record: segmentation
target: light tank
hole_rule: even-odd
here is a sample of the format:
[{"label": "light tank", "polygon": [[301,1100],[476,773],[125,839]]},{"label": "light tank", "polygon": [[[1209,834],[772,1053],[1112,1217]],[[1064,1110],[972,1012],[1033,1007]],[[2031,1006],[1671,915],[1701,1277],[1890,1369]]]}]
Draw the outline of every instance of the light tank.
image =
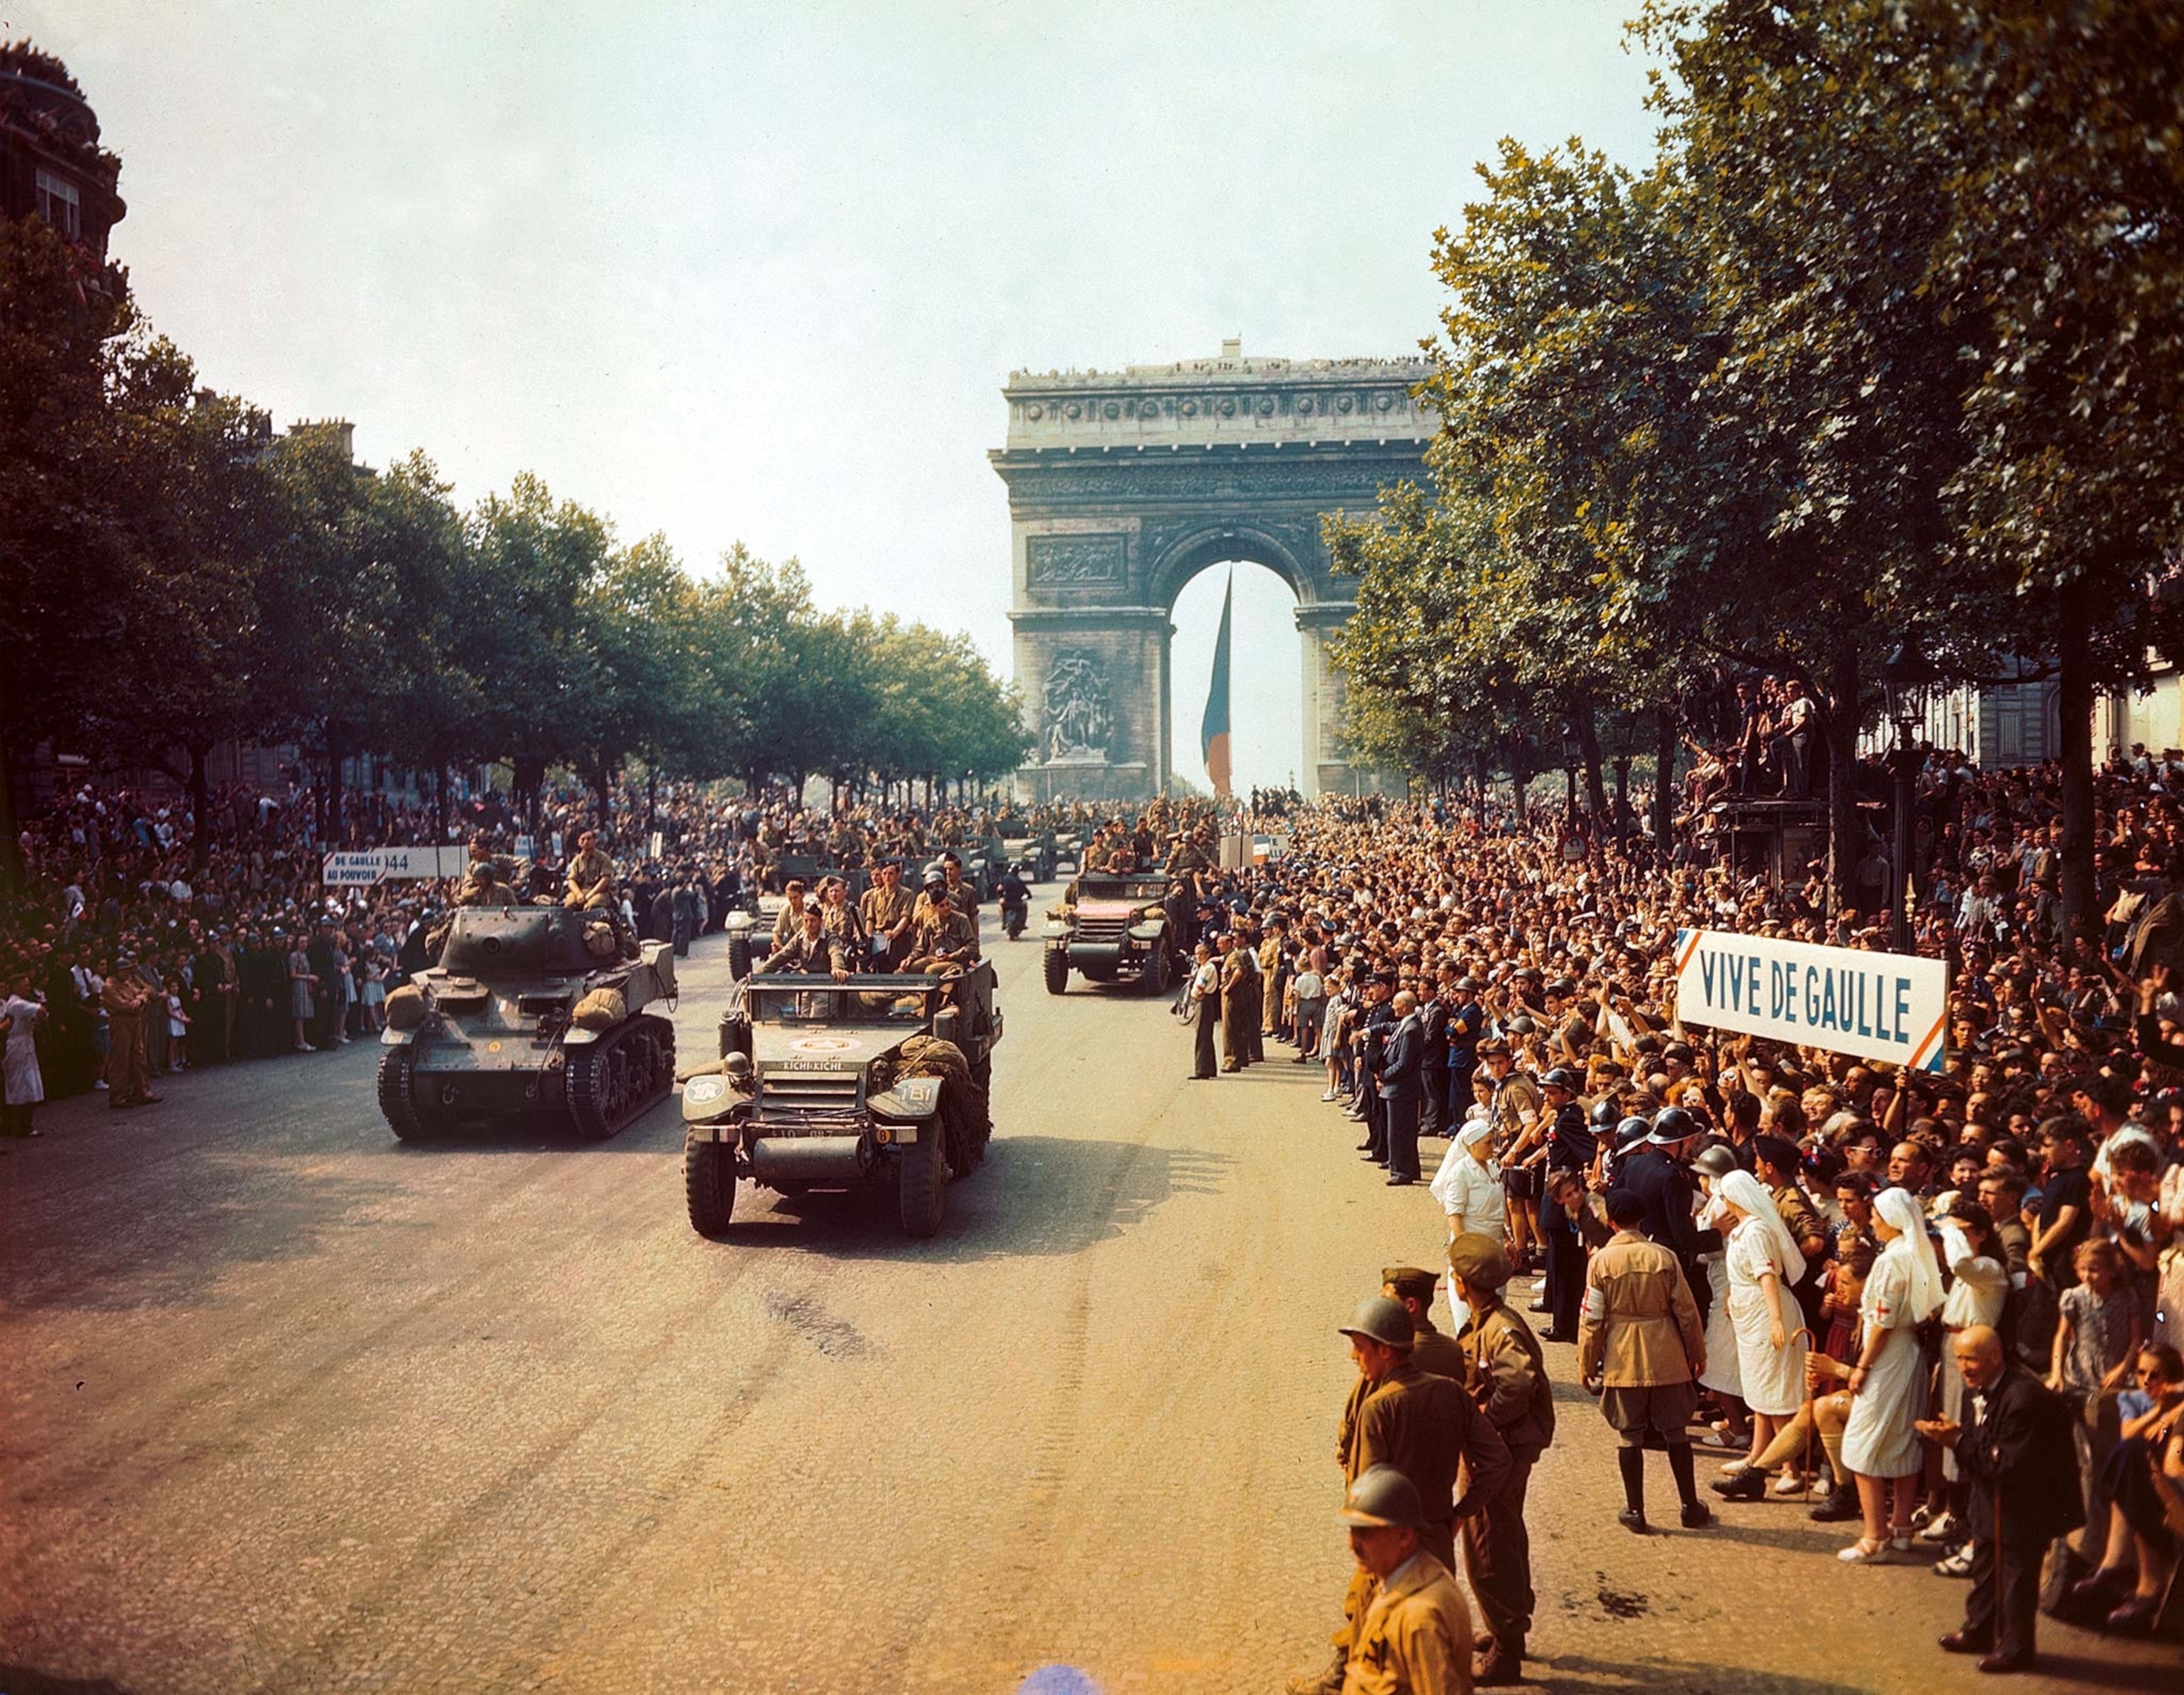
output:
[{"label": "light tank", "polygon": [[588,1140],[610,1137],[669,1094],[675,1081],[675,1035],[668,1019],[647,1009],[677,995],[671,943],[638,942],[634,957],[603,915],[553,906],[514,906],[458,907],[436,963],[390,996],[378,1081],[378,1104],[397,1138],[422,1140],[439,1130],[554,1114]]}]

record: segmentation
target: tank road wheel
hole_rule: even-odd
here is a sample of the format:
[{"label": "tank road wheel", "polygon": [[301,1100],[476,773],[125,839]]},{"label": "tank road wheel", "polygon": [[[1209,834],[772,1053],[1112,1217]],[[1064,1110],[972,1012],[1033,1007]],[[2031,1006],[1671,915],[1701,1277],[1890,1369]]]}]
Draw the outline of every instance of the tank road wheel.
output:
[{"label": "tank road wheel", "polygon": [[719,1241],[726,1238],[733,1211],[736,1182],[733,1144],[701,1140],[694,1132],[686,1136],[684,1169],[687,1210],[693,1230],[709,1240]]},{"label": "tank road wheel", "polygon": [[925,1239],[936,1234],[943,1219],[949,1173],[944,1149],[944,1133],[938,1114],[920,1125],[918,1141],[904,1149],[897,1163],[900,1218],[905,1235]]},{"label": "tank road wheel", "polygon": [[603,1140],[612,1135],[616,1127],[614,1093],[616,1073],[612,1037],[568,1054],[566,1089],[568,1113],[578,1136],[592,1140]]},{"label": "tank road wheel", "polygon": [[423,1140],[428,1135],[418,1109],[415,1091],[413,1049],[407,1045],[384,1050],[377,1073],[377,1099],[383,1116],[396,1138],[406,1141]]},{"label": "tank road wheel", "polygon": [[1050,995],[1059,995],[1066,994],[1069,973],[1067,953],[1064,949],[1050,947],[1045,950],[1043,962],[1045,989]]}]

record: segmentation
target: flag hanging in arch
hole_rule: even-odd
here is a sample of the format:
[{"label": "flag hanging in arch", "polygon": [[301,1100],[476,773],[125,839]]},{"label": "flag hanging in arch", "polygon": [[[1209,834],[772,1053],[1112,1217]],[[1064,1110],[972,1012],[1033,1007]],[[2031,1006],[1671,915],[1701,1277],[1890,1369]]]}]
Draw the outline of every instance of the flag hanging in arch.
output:
[{"label": "flag hanging in arch", "polygon": [[1230,690],[1231,607],[1233,597],[1233,569],[1225,589],[1212,665],[1211,683],[1201,728],[1202,757],[1216,800],[1225,801],[1231,798]]}]

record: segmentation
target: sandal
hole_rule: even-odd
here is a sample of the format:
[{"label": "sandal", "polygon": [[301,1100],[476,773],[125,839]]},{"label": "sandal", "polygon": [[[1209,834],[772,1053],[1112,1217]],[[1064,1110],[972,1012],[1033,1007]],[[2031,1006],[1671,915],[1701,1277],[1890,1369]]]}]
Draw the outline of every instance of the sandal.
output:
[{"label": "sandal", "polygon": [[1875,1542],[1862,1536],[1855,1543],[1839,1551],[1837,1558],[1841,1562],[1851,1564],[1886,1563],[1891,1552],[1887,1542]]}]

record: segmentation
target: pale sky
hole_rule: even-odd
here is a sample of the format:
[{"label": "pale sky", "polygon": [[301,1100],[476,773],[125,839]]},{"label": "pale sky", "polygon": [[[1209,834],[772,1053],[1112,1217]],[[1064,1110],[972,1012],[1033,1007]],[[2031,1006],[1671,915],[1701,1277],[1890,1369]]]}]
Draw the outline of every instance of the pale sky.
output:
[{"label": "pale sky", "polygon": [[[529,469],[636,535],[662,529],[694,569],[740,538],[767,558],[800,558],[825,605],[888,607],[971,633],[1006,676],[1011,669],[1006,492],[984,457],[1003,438],[1007,372],[1210,357],[1233,334],[1251,356],[1402,355],[1436,326],[1429,237],[1476,190],[1470,167],[1507,134],[1543,147],[1575,134],[1634,164],[1652,151],[1641,60],[1621,36],[1635,0],[1419,0],[1419,3],[936,3],[557,5],[0,0],[0,36],[28,36],[69,63],[120,154],[129,214],[113,242],[152,321],[197,359],[206,381],[293,420],[345,415],[372,464],[424,447],[468,502]],[[1239,784],[1284,781],[1299,765],[1298,658],[1285,588],[1256,568],[1237,572],[1235,760]],[[1178,603],[1176,759],[1192,778],[1221,579],[1205,573]]]}]

